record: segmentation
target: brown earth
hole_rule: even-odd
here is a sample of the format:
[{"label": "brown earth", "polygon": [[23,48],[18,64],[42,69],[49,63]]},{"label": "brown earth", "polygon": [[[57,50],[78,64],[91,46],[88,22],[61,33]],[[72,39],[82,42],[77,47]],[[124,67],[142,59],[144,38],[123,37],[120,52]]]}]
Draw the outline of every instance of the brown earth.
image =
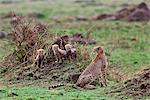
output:
[{"label": "brown earth", "polygon": [[63,21],[82,21],[97,20],[123,20],[131,22],[134,21],[149,21],[150,19],[150,10],[147,4],[143,2],[137,5],[134,5],[130,6],[132,5],[124,6],[126,7],[122,6],[123,7],[125,7],[121,9],[115,13],[104,13],[93,16],[88,17],[86,16],[68,16],[64,18],[59,16],[53,18],[53,20],[59,23],[61,23]]},{"label": "brown earth", "polygon": [[134,97],[138,99],[139,99],[146,96],[150,96],[150,68],[146,69],[145,69],[140,73],[136,75],[135,76],[135,77],[131,79],[126,81],[122,84],[114,88],[110,93],[120,93],[124,94],[128,96]]},{"label": "brown earth", "polygon": [[[16,47],[13,53],[7,56],[0,64],[0,73],[3,77],[3,82],[5,82],[10,85],[25,84],[23,85],[33,84],[30,82],[33,82],[38,81],[40,85],[43,81],[49,84],[57,82],[72,82],[74,83],[77,79],[78,78],[74,78],[74,74],[72,73],[80,73],[83,68],[82,67],[80,63],[81,63],[86,60],[87,61],[91,59],[83,58],[88,56],[88,54],[87,53],[85,57],[82,52],[86,52],[86,49],[75,47],[77,50],[77,59],[70,61],[67,59],[62,63],[55,62],[55,58],[53,53],[50,47],[51,47],[52,44],[58,44],[62,50],[63,48],[64,50],[64,45],[68,43],[69,41],[73,42],[77,42],[83,44],[95,44],[95,41],[89,36],[90,34],[86,37],[81,34],[77,33],[75,35],[71,36],[65,35],[66,36],[61,36],[56,38],[53,43],[47,43],[48,37],[47,30],[46,32],[47,26],[41,23],[39,23],[33,22],[26,18],[20,18],[19,22],[15,23],[15,26],[12,26],[12,32],[11,32],[13,39],[15,42]],[[38,67],[34,64],[34,59],[36,56],[36,51],[40,48],[46,49],[45,50],[44,59],[44,63],[42,67]]]},{"label": "brown earth", "polygon": [[108,20],[120,20],[135,21],[146,21],[150,20],[150,10],[147,4],[143,2],[141,3],[140,4],[136,6],[123,8],[115,13],[116,14],[100,14],[96,16],[93,17],[93,19],[98,20],[105,20],[103,19]]},{"label": "brown earth", "polygon": [[[77,61],[71,61],[70,63],[68,62],[67,61],[62,64],[58,63],[55,63],[54,60],[50,62],[39,68],[38,68],[32,64],[28,65],[21,63],[18,61],[16,61],[15,56],[12,54],[8,57],[1,63],[0,68],[0,73],[4,78],[4,84],[14,85],[33,85],[40,85],[44,82],[45,82],[50,85],[50,84],[57,83],[71,82],[73,83],[77,80],[73,73],[79,73],[82,69],[83,68],[79,65],[78,65]],[[31,83],[35,81],[37,81],[37,83]],[[44,83],[42,87],[44,87],[46,84],[44,86]],[[64,65],[68,64],[67,65],[67,66]]]}]

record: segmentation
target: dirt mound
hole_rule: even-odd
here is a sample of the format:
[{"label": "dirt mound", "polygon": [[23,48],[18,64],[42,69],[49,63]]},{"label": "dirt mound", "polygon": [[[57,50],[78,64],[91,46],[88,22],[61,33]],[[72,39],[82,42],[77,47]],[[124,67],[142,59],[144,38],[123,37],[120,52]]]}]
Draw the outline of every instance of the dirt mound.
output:
[{"label": "dirt mound", "polygon": [[130,8],[124,8],[118,12],[117,17],[116,15],[116,19],[125,19],[129,21],[146,21],[150,20],[150,11],[146,3],[143,2],[138,5],[134,7]]},{"label": "dirt mound", "polygon": [[97,20],[125,20],[130,22],[135,21],[149,21],[150,19],[150,10],[147,4],[143,2],[137,5],[134,5],[120,9],[120,10],[113,14],[109,13],[111,14],[107,13],[100,14],[93,16],[88,17],[86,16],[73,16],[75,17],[70,16],[66,17],[67,18],[59,17],[54,17],[53,20],[59,23],[61,23],[63,21],[82,21]]},{"label": "dirt mound", "polygon": [[[0,74],[3,76],[4,80],[3,82],[7,82],[7,84],[12,85],[18,85],[18,84],[22,86],[23,85],[37,85],[37,86],[42,84],[43,87],[47,87],[48,84],[48,87],[51,83],[51,85],[59,83],[75,83],[78,78],[78,76],[81,74],[75,74],[81,72],[83,68],[79,63],[80,62],[81,64],[82,60],[81,61],[82,57],[81,56],[79,57],[78,55],[78,60],[75,60],[70,62],[66,61],[63,63],[59,63],[55,62],[54,56],[52,53],[48,52],[49,54],[44,58],[48,59],[44,61],[44,65],[40,67],[37,67],[31,63],[21,62],[16,59],[16,55],[13,53],[6,57],[3,62],[0,63]],[[35,82],[37,83],[34,83]]]},{"label": "dirt mound", "polygon": [[117,87],[110,92],[112,93],[116,93],[120,92],[128,96],[134,97],[137,98],[141,98],[145,96],[150,96],[150,68],[146,69],[144,69],[141,73],[135,76],[136,77],[130,80],[127,80],[125,83],[120,86]]},{"label": "dirt mound", "polygon": [[99,14],[101,15],[93,16],[92,19],[97,20],[105,20],[103,19],[108,20],[115,20],[116,18],[116,16],[112,14]]},{"label": "dirt mound", "polygon": [[137,9],[127,17],[128,21],[146,21],[150,20],[150,12],[147,11],[142,9]]},{"label": "dirt mound", "polygon": [[83,33],[75,33],[71,38],[70,36],[70,41],[73,42],[74,42],[87,45],[87,44],[91,45],[92,44],[96,44],[96,42],[93,38],[92,40],[90,36],[88,36],[89,35],[91,34],[87,34],[87,36],[88,37],[85,37],[81,34]]},{"label": "dirt mound", "polygon": [[150,9],[149,9],[147,4],[143,2],[139,4],[139,5],[131,7],[124,8],[118,11],[114,14],[101,14],[94,17],[93,18],[93,19],[100,20],[105,20],[103,19],[108,20],[120,20],[135,21],[146,21],[150,20]]},{"label": "dirt mound", "polygon": [[[30,20],[25,18],[21,18],[19,22],[14,26],[12,26],[12,31],[11,33],[15,43],[15,48],[14,52],[6,57],[0,64],[0,73],[3,77],[4,78],[4,82],[6,82],[13,85],[14,84],[18,84],[25,83],[29,84],[29,80],[31,82],[39,81],[41,83],[45,80],[45,82],[49,83],[60,82],[60,83],[65,82],[71,82],[70,79],[73,81],[77,79],[78,78],[74,78],[74,75],[69,75],[73,73],[78,73],[81,71],[82,67],[78,62],[82,63],[82,59],[84,59],[80,53],[84,49],[75,48],[77,51],[77,59],[72,60],[64,59],[64,62],[61,63],[57,62],[53,52],[51,48],[52,44],[46,41],[50,39],[47,32],[47,26],[45,26],[45,24],[34,22]],[[43,63],[42,66],[37,66],[34,63],[36,56],[37,50],[41,49],[41,48],[45,50]],[[63,47],[64,50],[64,45],[68,43],[68,38],[70,37],[66,35],[64,36],[57,37],[53,44],[57,44]],[[90,60],[89,57],[86,61]],[[72,78],[70,77],[73,76]]]},{"label": "dirt mound", "polygon": [[82,21],[97,20],[125,20],[130,22],[135,21],[149,21],[150,19],[150,10],[147,4],[143,2],[141,3],[137,5],[127,5],[128,7],[123,8],[118,11],[117,12],[112,14],[110,13],[104,13],[93,16],[88,17],[86,16],[71,16],[61,17],[57,16],[51,19],[58,23],[60,23],[64,21]]}]

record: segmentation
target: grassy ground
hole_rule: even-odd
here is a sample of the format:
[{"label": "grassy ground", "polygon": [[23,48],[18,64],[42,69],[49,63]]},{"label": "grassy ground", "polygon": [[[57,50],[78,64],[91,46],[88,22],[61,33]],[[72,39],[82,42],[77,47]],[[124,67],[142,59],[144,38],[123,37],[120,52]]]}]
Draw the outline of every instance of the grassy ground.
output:
[{"label": "grassy ground", "polygon": [[[114,12],[121,8],[121,5],[125,3],[137,4],[144,0],[130,0],[130,2],[127,0],[117,0],[115,3],[114,0],[95,0],[98,2],[94,4],[90,4],[86,2],[74,3],[75,0],[44,0],[40,0],[29,2],[31,0],[13,0],[18,2],[16,3],[8,4],[4,4],[0,3],[0,17],[12,11],[23,15],[27,15],[29,13],[35,12],[42,13],[45,17],[39,20],[46,22],[50,26],[49,31],[55,33],[59,33],[56,35],[68,34],[72,34],[76,32],[82,32],[86,35],[87,30],[91,28],[93,38],[97,40],[97,45],[103,45],[107,51],[112,45],[116,45],[116,49],[111,53],[113,54],[109,57],[109,63],[110,67],[113,67],[118,70],[124,75],[124,79],[130,79],[134,74],[143,69],[149,67],[150,63],[150,23],[130,23],[123,21],[73,21],[63,20],[62,23],[55,23],[50,17],[57,16],[62,16],[63,19],[66,16],[76,16],[80,15],[89,16],[94,15],[100,13]],[[0,84],[0,100],[41,100],[51,100],[49,99],[56,100],[68,100],[73,99],[78,100],[109,100],[128,99],[122,95],[119,96],[115,95],[107,95],[105,92],[110,90],[110,86],[115,86],[117,83],[113,80],[109,80],[108,86],[106,89],[98,87],[94,90],[81,90],[75,89],[68,87],[63,87],[53,90],[48,90],[47,88],[33,87],[29,86],[21,87],[7,87],[7,84]],[[0,39],[0,62],[6,56],[11,53],[14,47],[14,43],[9,39]],[[8,19],[1,19],[0,24],[0,31],[10,31],[10,26],[8,23]],[[93,45],[87,47],[89,52],[92,52]],[[93,53],[90,53],[92,59],[94,57]],[[0,0],[1,2],[6,0]],[[132,98],[128,98],[129,99],[133,100]],[[149,99],[145,97],[144,99]]]},{"label": "grassy ground", "polygon": [[[96,87],[98,88],[94,90],[87,90],[89,91],[85,90],[81,89],[82,90],[76,89],[75,89],[67,87],[62,87],[57,89],[57,90],[55,89],[50,91],[46,89],[37,87],[30,87],[14,88],[16,87],[13,88],[5,89],[1,95],[3,98],[4,99],[12,99],[12,98],[16,100],[16,99],[18,100],[22,99],[23,100],[84,100],[82,99],[87,100],[100,100],[111,99],[115,100],[116,96],[114,94],[113,98],[111,97],[107,97],[109,96],[104,93],[105,89],[103,88]],[[19,96],[11,95],[14,94],[18,95]],[[110,88],[109,86],[108,88]],[[6,93],[7,91],[7,95]]]}]

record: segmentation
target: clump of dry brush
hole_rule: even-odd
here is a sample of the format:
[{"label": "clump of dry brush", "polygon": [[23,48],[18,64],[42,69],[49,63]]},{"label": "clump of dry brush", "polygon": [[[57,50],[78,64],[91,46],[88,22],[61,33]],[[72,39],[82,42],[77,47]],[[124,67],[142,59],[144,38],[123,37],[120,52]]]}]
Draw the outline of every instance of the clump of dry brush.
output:
[{"label": "clump of dry brush", "polygon": [[[24,64],[26,65],[27,64],[32,63],[35,54],[37,49],[44,48],[45,48],[47,43],[46,44],[46,40],[48,37],[47,30],[47,26],[43,24],[37,22],[30,19],[24,18],[13,17],[11,21],[12,29],[11,34],[15,42],[15,48],[14,52],[4,59],[7,61],[10,59],[12,59],[9,61],[13,61],[12,64],[15,65],[16,65],[16,63]],[[13,20],[13,24],[12,22]],[[13,62],[17,62],[15,63]]]}]

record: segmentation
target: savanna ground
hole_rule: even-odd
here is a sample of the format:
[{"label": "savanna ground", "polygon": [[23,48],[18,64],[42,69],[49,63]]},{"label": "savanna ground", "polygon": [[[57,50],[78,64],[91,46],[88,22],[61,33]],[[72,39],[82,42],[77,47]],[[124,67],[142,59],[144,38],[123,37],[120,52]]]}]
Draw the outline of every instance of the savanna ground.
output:
[{"label": "savanna ground", "polygon": [[[85,36],[88,30],[90,30],[93,38],[97,41],[97,45],[103,45],[107,52],[111,46],[115,45],[116,47],[108,58],[109,60],[109,66],[119,71],[123,75],[123,79],[118,83],[115,79],[111,78],[108,81],[108,87],[104,88],[97,86],[97,88],[93,90],[86,90],[82,89],[80,90],[69,87],[62,87],[52,90],[48,90],[48,88],[44,87],[44,84],[39,86],[34,82],[35,85],[30,86],[30,85],[23,86],[17,85],[13,86],[5,84],[0,83],[0,100],[68,100],[73,99],[78,100],[116,100],[125,99],[132,100],[132,97],[127,97],[122,94],[106,94],[106,91],[110,91],[112,86],[115,86],[120,83],[124,81],[133,77],[133,75],[137,73],[143,69],[150,67],[150,23],[140,22],[115,21],[71,21],[65,18],[68,16],[92,16],[101,13],[112,13],[117,11],[121,8],[123,4],[138,4],[143,1],[144,1],[148,4],[150,4],[149,0],[98,0],[94,3],[86,2],[86,0],[80,0],[84,2],[75,2],[75,0],[0,0],[0,17],[12,11],[18,14],[24,15],[28,15],[30,13],[34,12],[43,14],[43,18],[37,19],[49,25],[49,32],[55,35],[62,35],[67,34],[69,35],[78,32],[82,32]],[[8,38],[0,39],[0,61],[14,50],[15,46],[13,41]],[[11,30],[10,25],[8,19],[0,19],[0,30],[9,32]],[[78,64],[74,64],[64,65],[64,67],[75,67],[78,65],[82,67],[86,67],[90,61],[85,61],[83,62],[78,62]],[[94,54],[92,52],[92,48],[96,45],[89,45],[87,46],[82,46],[87,48],[90,55],[90,59],[94,58]],[[56,23],[51,17],[59,16],[61,23]],[[2,3],[5,1],[12,1],[12,3]],[[142,97],[143,100],[150,98],[148,97]],[[0,77],[0,80],[3,80],[3,77]],[[51,42],[53,41],[49,40]],[[17,96],[14,95],[17,94]]]}]

